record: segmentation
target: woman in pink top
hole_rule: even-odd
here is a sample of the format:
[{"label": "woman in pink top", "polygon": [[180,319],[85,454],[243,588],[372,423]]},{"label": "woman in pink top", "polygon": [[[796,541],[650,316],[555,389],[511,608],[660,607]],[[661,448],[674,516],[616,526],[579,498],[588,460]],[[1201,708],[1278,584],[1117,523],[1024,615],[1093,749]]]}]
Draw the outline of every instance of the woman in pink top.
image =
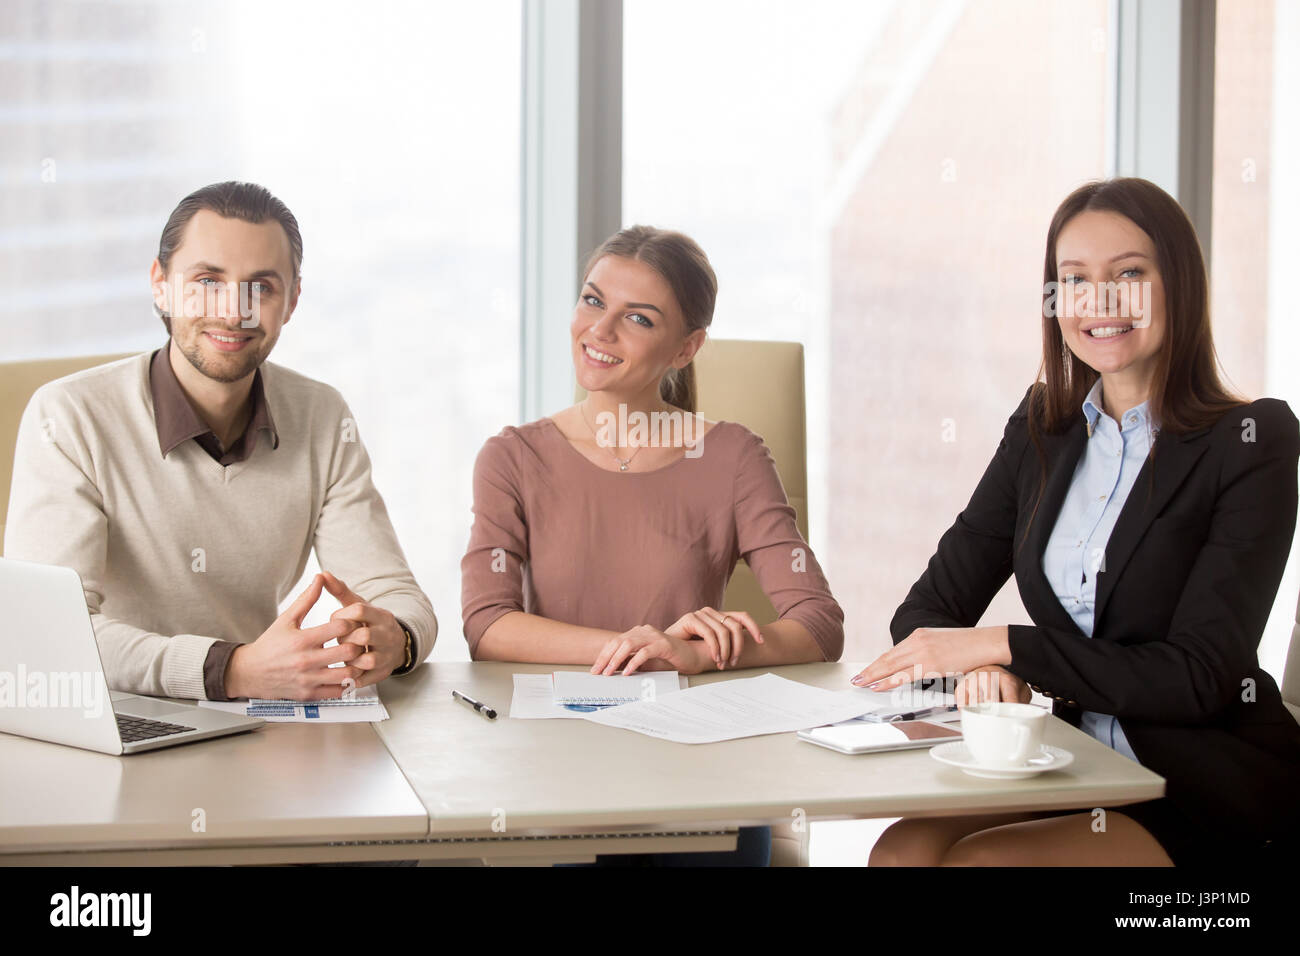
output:
[{"label": "woman in pink top", "polygon": [[[570,329],[572,359],[587,398],[573,407],[490,438],[477,458],[474,475],[474,523],[461,571],[464,631],[474,659],[589,665],[595,674],[671,668],[683,673],[839,659],[843,644],[843,614],[800,531],[763,439],[736,422],[710,422],[696,415],[692,359],[704,342],[716,299],[717,281],[702,249],[683,234],[638,226],[621,231],[599,247],[588,262]],[[726,585],[739,558],[746,559],[779,616],[762,628],[743,610],[721,610]]]}]

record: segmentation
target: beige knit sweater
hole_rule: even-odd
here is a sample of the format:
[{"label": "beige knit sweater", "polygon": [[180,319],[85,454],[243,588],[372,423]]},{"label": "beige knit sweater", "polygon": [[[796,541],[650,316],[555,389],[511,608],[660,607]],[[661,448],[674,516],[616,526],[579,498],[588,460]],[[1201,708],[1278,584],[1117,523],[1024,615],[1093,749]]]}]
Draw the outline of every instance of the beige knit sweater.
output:
[{"label": "beige knit sweater", "polygon": [[165,457],[160,452],[148,377],[148,352],[47,383],[34,394],[20,422],[4,546],[7,557],[71,567],[80,574],[110,688],[138,693],[194,699],[204,698],[203,663],[214,640],[252,642],[275,620],[279,606],[301,578],[313,546],[321,569],[333,572],[355,592],[403,621],[413,632],[417,662],[430,653],[438,630],[433,608],[409,570],[383,502],[371,480],[370,462],[348,407],[337,390],[267,361],[262,367],[264,387],[280,439],[278,448],[262,439],[248,460],[222,467],[194,441],[183,442]]}]

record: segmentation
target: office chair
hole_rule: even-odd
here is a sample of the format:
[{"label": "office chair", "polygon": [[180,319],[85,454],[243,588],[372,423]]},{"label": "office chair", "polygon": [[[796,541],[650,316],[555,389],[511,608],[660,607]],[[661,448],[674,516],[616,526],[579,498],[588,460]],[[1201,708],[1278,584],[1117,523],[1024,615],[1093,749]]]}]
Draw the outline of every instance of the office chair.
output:
[{"label": "office chair", "polygon": [[0,363],[0,556],[3,556],[3,544],[18,427],[24,410],[33,393],[43,384],[79,371],[128,357],[129,353],[106,355]]},{"label": "office chair", "polygon": [[1284,668],[1281,691],[1284,703],[1296,719],[1300,723],[1300,604],[1298,604],[1296,618]]},{"label": "office chair", "polygon": [[[789,342],[709,339],[695,358],[699,413],[709,419],[739,422],[761,436],[770,449],[789,502],[795,510],[797,526],[806,539],[808,535],[804,359],[803,345]],[[776,620],[776,613],[752,572],[742,560],[734,572],[724,598],[724,608],[748,611],[761,626]],[[807,820],[772,827],[772,866],[807,866],[808,843]],[[582,400],[586,393],[579,387],[575,398]]]}]

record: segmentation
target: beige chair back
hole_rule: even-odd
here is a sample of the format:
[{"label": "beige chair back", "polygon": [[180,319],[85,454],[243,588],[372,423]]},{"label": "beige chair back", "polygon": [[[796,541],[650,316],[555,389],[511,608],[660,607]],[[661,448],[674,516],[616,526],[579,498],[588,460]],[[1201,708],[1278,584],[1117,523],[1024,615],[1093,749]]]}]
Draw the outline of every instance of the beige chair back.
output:
[{"label": "beige chair back", "polygon": [[[726,420],[741,423],[763,438],[770,449],[787,496],[796,514],[797,525],[806,539],[808,535],[804,360],[803,345],[789,342],[709,339],[695,358],[699,413],[709,420]],[[742,561],[736,568],[725,595],[725,608],[750,612],[761,625],[777,619],[774,609],[748,566]],[[581,401],[587,393],[579,387],[576,398]]]},{"label": "beige chair back", "polygon": [[85,369],[127,357],[131,353],[126,354],[0,363],[0,555],[3,554],[4,527],[7,515],[16,439],[21,417],[33,393],[45,383]]},{"label": "beige chair back", "polygon": [[1300,604],[1297,608],[1297,622],[1294,626],[1284,670],[1281,691],[1284,702],[1295,718],[1300,722]]}]

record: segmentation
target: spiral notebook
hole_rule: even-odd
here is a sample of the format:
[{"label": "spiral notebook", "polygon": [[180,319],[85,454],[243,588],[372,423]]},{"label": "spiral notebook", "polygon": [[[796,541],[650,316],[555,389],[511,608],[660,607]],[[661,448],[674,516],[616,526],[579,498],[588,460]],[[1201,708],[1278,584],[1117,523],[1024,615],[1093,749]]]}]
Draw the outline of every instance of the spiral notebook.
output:
[{"label": "spiral notebook", "polygon": [[198,706],[249,716],[260,717],[271,722],[299,722],[318,723],[341,722],[374,722],[389,719],[389,714],[379,695],[376,684],[354,690],[349,697],[310,701],[299,701],[288,699],[257,699],[226,701],[198,701]]},{"label": "spiral notebook", "polygon": [[555,703],[571,710],[588,712],[643,700],[652,700],[659,696],[681,690],[680,675],[674,671],[660,671],[640,673],[627,676],[617,675],[597,675],[575,671],[556,671],[553,676],[553,699]]}]

